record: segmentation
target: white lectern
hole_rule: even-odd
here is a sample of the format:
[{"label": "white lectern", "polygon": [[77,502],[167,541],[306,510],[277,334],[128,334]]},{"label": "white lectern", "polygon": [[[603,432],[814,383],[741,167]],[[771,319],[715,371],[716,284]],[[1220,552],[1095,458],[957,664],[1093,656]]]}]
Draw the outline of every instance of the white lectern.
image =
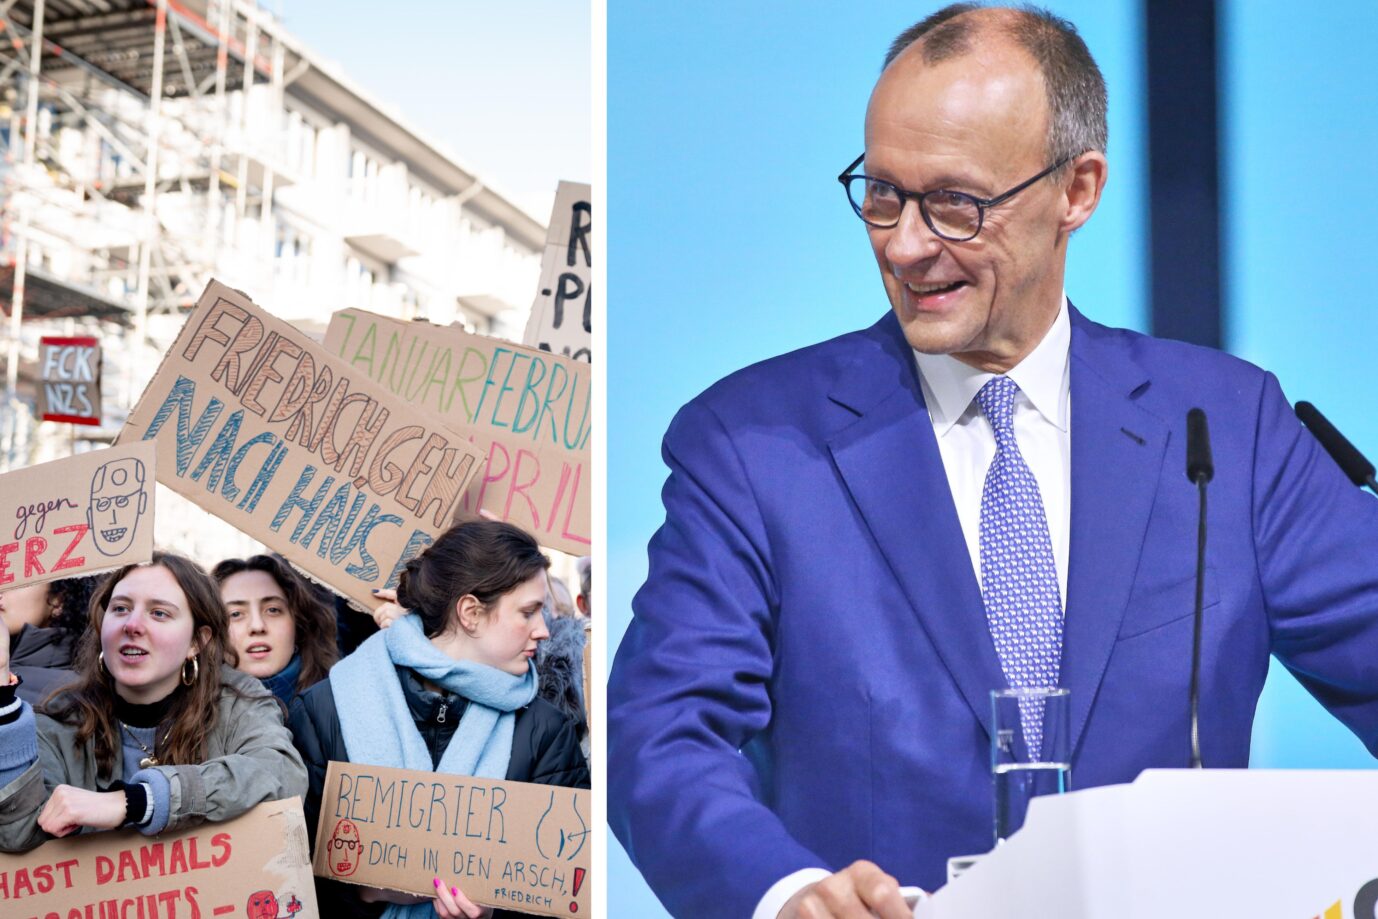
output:
[{"label": "white lectern", "polygon": [[1022,830],[915,909],[915,919],[1165,919],[1259,917],[1286,919],[1378,919],[1378,771],[1207,770],[1148,770],[1131,784],[1088,789],[1032,801]]}]

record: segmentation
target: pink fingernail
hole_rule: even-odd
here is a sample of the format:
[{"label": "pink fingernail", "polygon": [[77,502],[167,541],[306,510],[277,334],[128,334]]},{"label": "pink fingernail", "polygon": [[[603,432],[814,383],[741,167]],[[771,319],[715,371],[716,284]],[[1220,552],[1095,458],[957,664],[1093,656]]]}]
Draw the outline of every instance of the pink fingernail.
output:
[{"label": "pink fingernail", "polygon": [[441,885],[441,883],[438,877],[434,879],[434,886],[438,889]]},{"label": "pink fingernail", "polygon": [[451,891],[453,896],[458,896],[459,892],[457,888],[452,888]]}]

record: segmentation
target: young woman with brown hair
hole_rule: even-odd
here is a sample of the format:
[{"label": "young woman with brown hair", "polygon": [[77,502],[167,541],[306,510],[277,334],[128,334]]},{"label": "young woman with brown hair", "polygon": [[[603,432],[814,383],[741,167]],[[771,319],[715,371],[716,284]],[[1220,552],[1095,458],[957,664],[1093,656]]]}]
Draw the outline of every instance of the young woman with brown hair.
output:
[{"label": "young woman with brown hair", "polygon": [[[455,525],[406,567],[396,591],[397,602],[415,614],[397,617],[333,669],[330,677],[302,694],[292,708],[291,725],[311,777],[306,803],[308,828],[315,829],[327,762],[334,760],[544,784],[588,788],[590,775],[570,719],[537,695],[535,656],[539,643],[549,636],[543,617],[548,562],[531,536],[509,523],[480,520]],[[383,916],[395,919],[436,915],[474,919],[491,914],[437,877],[435,899],[424,899],[317,879],[321,914],[334,917]]]},{"label": "young woman with brown hair", "polygon": [[325,678],[337,659],[335,614],[317,595],[309,584],[280,555],[255,555],[247,559],[227,559],[216,565],[212,572],[228,612],[230,642],[238,656],[237,669],[260,679],[286,706],[300,692]]},{"label": "young woman with brown hair", "polygon": [[0,639],[0,851],[25,851],[52,837],[131,825],[150,835],[199,823],[232,819],[260,802],[304,793],[307,777],[273,697],[255,680],[232,669],[233,653],[228,647],[226,615],[213,582],[195,563],[176,555],[156,553],[151,564],[124,567],[106,577],[91,601],[91,624],[78,649],[75,684],[55,697],[39,715],[15,695],[16,678],[10,673],[8,635]]}]

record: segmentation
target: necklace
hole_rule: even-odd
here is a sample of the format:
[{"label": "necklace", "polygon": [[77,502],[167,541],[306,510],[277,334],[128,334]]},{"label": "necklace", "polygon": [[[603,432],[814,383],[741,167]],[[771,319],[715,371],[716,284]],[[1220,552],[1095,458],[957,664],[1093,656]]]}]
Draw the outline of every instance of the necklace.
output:
[{"label": "necklace", "polygon": [[132,741],[146,754],[144,758],[140,759],[139,764],[140,768],[144,769],[159,765],[159,763],[153,751],[148,748],[132,731],[129,727],[120,721],[121,726]]}]

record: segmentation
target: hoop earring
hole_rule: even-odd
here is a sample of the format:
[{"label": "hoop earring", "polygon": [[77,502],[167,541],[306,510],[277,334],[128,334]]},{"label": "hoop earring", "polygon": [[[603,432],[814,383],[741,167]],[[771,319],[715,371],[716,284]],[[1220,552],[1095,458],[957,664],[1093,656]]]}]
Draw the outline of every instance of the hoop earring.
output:
[{"label": "hoop earring", "polygon": [[98,666],[108,672],[108,668],[105,666],[104,655],[103,650],[98,653]]},{"label": "hoop earring", "polygon": [[[184,663],[181,669],[181,682],[183,686],[190,686],[194,684],[199,675],[199,661],[197,657],[193,657]],[[192,664],[192,672],[189,678],[187,674],[187,663]]]}]

